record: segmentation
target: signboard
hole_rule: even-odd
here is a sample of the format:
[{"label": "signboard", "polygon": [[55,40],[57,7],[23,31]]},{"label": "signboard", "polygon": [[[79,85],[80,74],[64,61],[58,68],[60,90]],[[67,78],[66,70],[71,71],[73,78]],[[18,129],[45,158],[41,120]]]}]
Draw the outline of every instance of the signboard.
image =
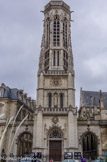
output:
[{"label": "signboard", "polygon": [[73,159],[73,153],[71,152],[65,152],[64,155],[64,159]]},{"label": "signboard", "polygon": [[74,152],[74,159],[81,159],[81,152]]}]

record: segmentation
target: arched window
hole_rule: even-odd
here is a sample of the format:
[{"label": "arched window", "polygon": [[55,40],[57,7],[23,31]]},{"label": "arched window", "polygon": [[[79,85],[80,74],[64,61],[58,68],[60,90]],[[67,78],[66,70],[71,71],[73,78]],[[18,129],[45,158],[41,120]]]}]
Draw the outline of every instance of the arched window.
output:
[{"label": "arched window", "polygon": [[18,146],[18,155],[21,156],[22,156],[27,153],[27,154],[32,152],[32,139],[33,141],[32,136],[30,133],[24,133],[19,137]]},{"label": "arched window", "polygon": [[95,135],[90,132],[88,133],[85,135],[84,134],[83,141],[83,156],[87,158],[91,157],[92,160],[96,159],[97,155],[97,139]]},{"label": "arched window", "polygon": [[60,44],[60,24],[59,17],[56,15],[54,19],[53,30],[53,45],[55,46],[59,46]]},{"label": "arched window", "polygon": [[52,132],[50,134],[49,138],[62,138],[62,136],[60,132],[57,130],[56,129],[52,130]]},{"label": "arched window", "polygon": [[66,49],[67,47],[67,20],[65,19],[63,23],[63,45]]},{"label": "arched window", "polygon": [[63,94],[60,94],[60,107],[63,108]]},{"label": "arched window", "polygon": [[46,26],[47,24],[46,28],[47,32],[45,33],[47,33],[46,38],[47,36],[46,42],[46,46],[48,49],[50,42],[50,18],[47,18],[47,22]]},{"label": "arched window", "polygon": [[48,104],[49,108],[51,108],[52,104],[52,94],[50,92],[49,97],[48,101],[49,99]]}]

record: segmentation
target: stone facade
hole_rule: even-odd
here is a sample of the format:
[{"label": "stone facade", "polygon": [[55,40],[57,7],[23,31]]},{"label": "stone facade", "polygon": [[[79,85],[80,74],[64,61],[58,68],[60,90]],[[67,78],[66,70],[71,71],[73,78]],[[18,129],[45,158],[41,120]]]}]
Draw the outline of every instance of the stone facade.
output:
[{"label": "stone facade", "polygon": [[[2,116],[0,116],[0,134],[1,140],[4,131],[6,127],[6,123],[8,123],[10,118],[14,117],[13,119],[17,116],[16,115],[18,115],[14,124],[14,126],[13,124],[13,120],[10,122],[10,123],[3,139],[2,148],[1,150],[4,149],[6,154],[13,153],[11,154],[18,155],[19,153],[19,136],[20,136],[25,133],[26,135],[26,132],[32,135],[33,137],[33,124],[34,112],[36,108],[36,102],[27,96],[28,95],[24,93],[23,90],[13,89],[11,89],[4,84],[1,84],[0,89],[0,115],[4,115]],[[18,127],[21,122],[26,116],[27,114],[28,116],[27,120],[21,125],[21,126],[18,130],[17,134],[15,136],[15,133]],[[11,146],[12,141],[13,137],[15,137],[13,145]],[[19,110],[19,113],[20,114],[17,114],[18,112]],[[21,107],[23,108],[21,109],[20,109]],[[13,125],[13,129],[12,126]],[[31,149],[32,151],[32,148]]]},{"label": "stone facade", "polygon": [[[56,161],[62,161],[64,158],[64,152],[80,152],[88,159],[95,159],[97,155],[103,157],[107,150],[107,93],[100,91],[101,92],[85,91],[81,89],[80,98],[80,108],[77,115],[77,109],[75,106],[75,74],[74,69],[72,48],[71,41],[71,31],[70,27],[71,15],[70,7],[65,3],[61,0],[51,0],[45,7],[44,12],[44,28],[42,40],[40,56],[39,63],[38,75],[37,96],[37,100],[35,101],[28,98],[26,94],[21,90],[15,89],[11,89],[3,84],[0,87],[0,114],[5,114],[0,117],[0,137],[2,137],[4,129],[6,128],[6,120],[16,116],[21,106],[23,106],[19,114],[13,127],[12,126],[14,119],[11,121],[5,134],[2,146],[2,149],[5,149],[6,155],[10,154],[22,156],[26,153],[33,151],[34,152],[41,152],[43,156],[47,162],[52,158]],[[26,116],[27,115],[27,120],[25,120],[20,127],[19,126]],[[14,139],[14,142],[11,147],[12,139]]]},{"label": "stone facade", "polygon": [[87,134],[91,133],[96,137],[97,141],[96,145],[97,149],[96,151],[98,156],[104,156],[104,152],[105,154],[107,151],[107,92],[103,92],[100,90],[99,92],[91,91],[83,91],[81,88],[80,105],[78,121],[78,130],[79,146],[79,150],[80,148],[83,152],[83,145],[82,147],[83,141],[83,137],[85,132]]},{"label": "stone facade", "polygon": [[[70,42],[71,36],[70,25],[71,15],[69,6],[62,1],[51,1],[45,6],[44,15],[45,16],[44,21],[44,30],[41,48],[40,60],[38,74],[37,100],[35,115],[34,126],[34,132],[33,151],[38,152],[42,152],[43,155],[47,157],[47,161],[51,158],[50,151],[50,141],[52,140],[56,141],[57,140],[61,141],[62,146],[61,147],[62,152],[61,155],[61,159],[65,158],[64,157],[64,152],[73,152],[78,150],[77,133],[77,109],[75,106],[75,95],[74,78],[73,59],[71,41]],[[51,139],[50,134],[52,130],[61,132],[62,135],[60,139],[58,137]],[[53,122],[56,120],[57,118],[57,122]]]}]

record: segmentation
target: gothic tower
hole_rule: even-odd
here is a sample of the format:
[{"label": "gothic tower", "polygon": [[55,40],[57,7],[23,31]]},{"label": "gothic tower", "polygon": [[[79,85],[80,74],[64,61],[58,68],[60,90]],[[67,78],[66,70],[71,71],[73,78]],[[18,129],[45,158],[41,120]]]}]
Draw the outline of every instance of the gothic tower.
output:
[{"label": "gothic tower", "polygon": [[51,0],[45,7],[44,12],[43,10],[44,16],[44,28],[41,49],[39,64],[38,76],[37,97],[37,103],[36,107],[34,123],[33,144],[33,151],[40,152],[47,158],[47,162],[51,157],[56,161],[61,161],[64,157],[64,152],[74,152],[78,149],[77,140],[77,111],[75,105],[75,95],[74,78],[75,76],[74,71],[73,58],[71,42],[71,33],[70,26],[71,16],[70,7],[65,3],[61,0]]}]

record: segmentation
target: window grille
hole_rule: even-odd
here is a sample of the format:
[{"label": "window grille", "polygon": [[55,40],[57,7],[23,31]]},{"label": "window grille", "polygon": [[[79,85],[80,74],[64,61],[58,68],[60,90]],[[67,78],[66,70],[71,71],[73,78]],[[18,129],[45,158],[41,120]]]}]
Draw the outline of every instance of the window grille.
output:
[{"label": "window grille", "polygon": [[61,138],[62,137],[60,132],[57,130],[53,130],[50,134],[49,138]]},{"label": "window grille", "polygon": [[60,24],[59,17],[57,15],[54,19],[53,30],[53,45],[55,46],[59,46],[60,44]]}]

